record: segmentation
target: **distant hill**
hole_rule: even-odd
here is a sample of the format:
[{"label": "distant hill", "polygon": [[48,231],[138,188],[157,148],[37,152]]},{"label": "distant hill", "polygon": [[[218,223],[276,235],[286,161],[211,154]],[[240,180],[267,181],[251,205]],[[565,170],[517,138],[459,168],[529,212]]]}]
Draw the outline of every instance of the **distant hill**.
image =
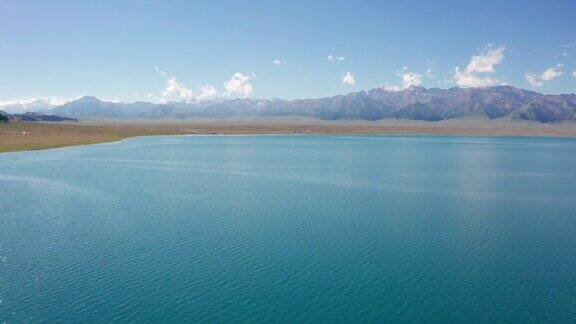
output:
[{"label": "distant hill", "polygon": [[143,118],[150,119],[173,118],[181,119],[199,117],[221,118],[238,117],[306,117],[327,120],[366,120],[401,119],[435,121],[469,117],[477,117],[489,119],[525,120],[546,123],[566,121],[576,121],[576,94],[548,95],[507,86],[500,86],[481,88],[463,88],[455,87],[448,89],[413,87],[400,91],[390,91],[383,87],[348,94],[316,99],[301,99],[293,100],[271,99],[220,99],[185,102],[171,102],[164,104],[156,104],[148,102],[120,103],[102,101],[94,97],[86,96],[52,109],[54,114],[65,117],[83,119],[98,118],[121,119]]},{"label": "distant hill", "polygon": [[8,123],[10,119],[10,115],[7,113],[1,110],[0,111],[0,123]]},{"label": "distant hill", "polygon": [[49,114],[45,114],[33,112],[28,112],[21,114],[9,114],[5,112],[0,110],[0,122],[8,122],[12,120],[16,121],[39,122],[77,122],[78,120],[73,118],[63,117],[55,115]]}]

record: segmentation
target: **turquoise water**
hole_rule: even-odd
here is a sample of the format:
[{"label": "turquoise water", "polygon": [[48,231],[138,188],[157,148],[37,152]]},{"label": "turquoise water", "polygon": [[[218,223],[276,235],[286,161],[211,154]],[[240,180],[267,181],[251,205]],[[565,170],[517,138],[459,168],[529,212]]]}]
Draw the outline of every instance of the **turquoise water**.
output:
[{"label": "turquoise water", "polygon": [[0,322],[164,322],[191,321],[216,323],[233,322],[573,322],[576,317],[576,139],[415,136],[185,136],[137,138],[115,143],[32,152],[0,154]]}]

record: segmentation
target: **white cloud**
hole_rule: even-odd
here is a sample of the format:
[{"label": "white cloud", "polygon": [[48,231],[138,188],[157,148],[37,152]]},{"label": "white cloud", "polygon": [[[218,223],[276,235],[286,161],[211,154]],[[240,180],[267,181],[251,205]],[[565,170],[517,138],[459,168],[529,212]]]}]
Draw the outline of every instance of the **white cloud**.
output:
[{"label": "white cloud", "polygon": [[561,69],[562,66],[560,66],[553,68],[549,68],[544,71],[541,76],[543,81],[549,81],[554,79],[562,75],[563,73],[563,71]]},{"label": "white cloud", "polygon": [[543,82],[539,79],[537,75],[529,73],[525,75],[525,77],[526,81],[532,86],[542,86],[543,84]]},{"label": "white cloud", "polygon": [[27,105],[37,103],[45,103],[51,105],[61,105],[71,100],[60,98],[55,97],[53,98],[29,98],[10,100],[4,101],[0,101],[0,107],[12,105]]},{"label": "white cloud", "polygon": [[71,101],[71,99],[62,98],[54,97],[49,99],[48,100],[49,105],[54,106],[58,106],[62,105]]},{"label": "white cloud", "polygon": [[168,76],[167,73],[162,70],[157,66],[153,66],[156,71],[165,76]]},{"label": "white cloud", "polygon": [[402,86],[391,85],[383,86],[383,89],[389,92],[395,92],[407,89],[413,86],[417,86],[421,85],[423,79],[422,75],[414,72],[406,72],[409,67],[405,66],[397,71],[397,75],[401,78],[402,82]]},{"label": "white cloud", "polygon": [[470,62],[467,67],[462,71],[459,66],[455,68],[454,79],[459,87],[484,87],[502,84],[498,79],[491,76],[495,71],[495,67],[503,61],[504,55],[505,47],[501,47],[493,49],[489,45],[489,49],[478,55],[473,55]]},{"label": "white cloud", "polygon": [[119,98],[115,97],[116,98],[110,98],[107,97],[103,98],[99,98],[104,102],[120,103],[121,102]]},{"label": "white cloud", "polygon": [[465,71],[460,71],[459,67],[456,67],[454,77],[458,86],[465,87],[485,87],[494,86],[502,84],[501,81],[493,77],[485,75],[486,76],[479,76],[473,73],[469,73]]},{"label": "white cloud", "polygon": [[29,99],[18,99],[14,100],[0,101],[0,107],[2,107],[20,104],[27,104],[29,103],[38,100],[35,98],[31,98]]},{"label": "white cloud", "polygon": [[282,65],[286,65],[287,63],[288,62],[279,59],[276,59],[272,60],[272,62],[273,64],[278,66]]},{"label": "white cloud", "polygon": [[251,96],[253,91],[253,86],[248,82],[255,77],[254,74],[248,76],[237,72],[227,81],[223,83],[224,87],[226,90],[227,95],[232,96],[240,96],[246,98]]},{"label": "white cloud", "polygon": [[190,100],[194,98],[192,90],[189,89],[181,83],[177,81],[176,77],[170,76],[166,81],[166,87],[162,93],[162,97],[167,100],[182,99],[186,100]]},{"label": "white cloud", "polygon": [[573,77],[576,78],[576,69],[572,74]]},{"label": "white cloud", "polygon": [[385,91],[392,92],[397,92],[402,90],[402,88],[398,86],[384,86],[382,87]]},{"label": "white cloud", "polygon": [[166,101],[175,100],[190,100],[194,99],[193,92],[183,84],[181,83],[173,76],[168,75],[165,71],[161,70],[158,66],[154,66],[154,69],[162,75],[167,78],[165,84],[165,88],[160,95],[162,99]]},{"label": "white cloud", "polygon": [[160,95],[155,93],[147,93],[145,96],[147,100],[156,103],[165,103],[168,101]]},{"label": "white cloud", "polygon": [[529,84],[534,87],[543,85],[545,81],[550,81],[561,76],[564,72],[560,69],[564,66],[561,64],[559,64],[555,67],[550,67],[541,73],[540,74],[528,73],[524,76]]},{"label": "white cloud", "polygon": [[434,70],[437,65],[437,63],[430,61],[428,61],[427,64],[428,68],[425,70],[425,74],[428,79],[431,80],[435,80],[437,77]]},{"label": "white cloud", "polygon": [[465,72],[472,73],[493,73],[495,70],[495,65],[500,64],[504,57],[504,47],[500,47],[498,48],[489,50],[483,54],[479,55],[473,55],[471,61],[467,67]]},{"label": "white cloud", "polygon": [[208,84],[207,84],[201,87],[201,93],[197,98],[198,100],[202,100],[209,99],[217,95],[217,91],[212,85]]},{"label": "white cloud", "polygon": [[422,76],[419,74],[412,72],[407,72],[402,75],[403,88],[405,89],[409,88],[413,86],[419,86],[422,82]]},{"label": "white cloud", "polygon": [[22,113],[28,111],[39,111],[48,110],[54,107],[59,106],[71,101],[71,99],[55,97],[50,98],[29,98],[19,99],[4,101],[0,101],[0,109],[12,113]]},{"label": "white cloud", "polygon": [[354,85],[356,81],[355,77],[348,71],[347,71],[346,75],[343,77],[342,82],[345,84],[350,85]]},{"label": "white cloud", "polygon": [[327,56],[329,57],[327,57],[329,61],[342,61],[346,60],[346,58],[342,56],[338,56],[331,54],[329,55]]}]

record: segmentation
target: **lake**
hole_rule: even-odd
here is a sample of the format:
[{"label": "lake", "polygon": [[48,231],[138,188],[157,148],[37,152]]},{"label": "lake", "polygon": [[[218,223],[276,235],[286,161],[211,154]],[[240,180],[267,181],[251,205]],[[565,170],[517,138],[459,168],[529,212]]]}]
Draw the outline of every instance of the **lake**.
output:
[{"label": "lake", "polygon": [[275,322],[573,322],[576,317],[576,138],[417,136],[279,136],[167,136],[135,138],[119,142],[41,151],[0,154],[0,321],[13,322]]}]

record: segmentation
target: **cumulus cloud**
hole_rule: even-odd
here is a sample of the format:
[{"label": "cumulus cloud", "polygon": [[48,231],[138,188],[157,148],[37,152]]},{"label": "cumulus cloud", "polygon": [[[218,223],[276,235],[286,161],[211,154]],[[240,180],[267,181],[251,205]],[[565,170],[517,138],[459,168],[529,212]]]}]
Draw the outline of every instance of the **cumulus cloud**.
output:
[{"label": "cumulus cloud", "polygon": [[496,78],[492,77],[488,75],[482,76],[464,71],[460,71],[459,67],[456,67],[454,77],[458,86],[465,87],[485,87],[494,86],[502,84],[502,82]]},{"label": "cumulus cloud", "polygon": [[331,55],[327,55],[329,56],[327,57],[329,61],[342,61],[346,60],[346,58],[342,56],[338,56],[333,54],[329,54]]},{"label": "cumulus cloud", "polygon": [[535,74],[529,73],[525,75],[525,77],[526,81],[532,86],[541,86],[543,85],[543,81],[539,80],[538,76]]},{"label": "cumulus cloud", "polygon": [[50,109],[54,107],[59,106],[71,101],[71,99],[65,98],[53,97],[51,98],[29,98],[19,99],[4,101],[0,101],[0,109],[4,110],[11,113],[20,113],[30,111],[41,111]]},{"label": "cumulus cloud", "polygon": [[277,66],[284,65],[288,64],[286,63],[288,62],[279,59],[275,59],[271,61],[273,62],[272,63]]},{"label": "cumulus cloud", "polygon": [[491,75],[496,71],[495,67],[503,61],[504,55],[505,47],[491,48],[490,46],[489,49],[478,55],[473,55],[470,62],[466,68],[462,70],[459,66],[455,68],[454,79],[459,87],[484,87],[502,84],[503,83]]},{"label": "cumulus cloud", "polygon": [[58,106],[62,105],[71,101],[71,99],[54,97],[49,99],[48,98],[48,103],[52,106]]},{"label": "cumulus cloud", "polygon": [[255,78],[254,74],[250,75],[246,75],[237,72],[233,74],[233,76],[227,81],[223,83],[224,87],[226,90],[226,94],[230,96],[240,96],[246,98],[252,96],[253,88],[249,81],[254,78]]},{"label": "cumulus cloud", "polygon": [[576,69],[572,74],[572,75],[576,80]]},{"label": "cumulus cloud", "polygon": [[496,65],[501,63],[504,57],[504,46],[499,48],[489,50],[483,54],[479,55],[473,55],[471,61],[467,67],[465,72],[474,73],[494,73]]},{"label": "cumulus cloud", "polygon": [[382,86],[383,89],[389,92],[395,92],[404,90],[409,88],[413,86],[420,86],[423,79],[422,75],[414,72],[407,72],[408,68],[409,67],[405,66],[396,72],[398,76],[402,81],[402,86],[392,85]]},{"label": "cumulus cloud", "polygon": [[347,71],[345,75],[342,79],[342,83],[349,85],[354,85],[356,81],[355,77],[350,73],[352,72]]},{"label": "cumulus cloud", "polygon": [[207,84],[201,87],[201,94],[196,98],[199,100],[204,100],[212,98],[217,95],[217,90],[211,85],[209,84]]},{"label": "cumulus cloud", "polygon": [[165,85],[165,89],[161,93],[160,97],[165,101],[176,100],[190,100],[194,99],[193,92],[183,84],[181,83],[173,76],[168,75],[165,71],[161,70],[158,66],[154,66],[155,70],[165,77],[166,77]]},{"label": "cumulus cloud", "polygon": [[[162,102],[180,100],[205,100],[213,98],[217,96],[219,92],[215,87],[210,84],[206,84],[200,88],[200,93],[196,96],[194,96],[193,91],[180,82],[173,76],[167,73],[155,65],[154,69],[159,73],[166,78],[166,85],[164,89],[160,94],[148,93],[145,97],[151,100]],[[242,97],[246,98],[251,96],[253,92],[253,88],[249,80],[256,78],[254,74],[249,75],[245,75],[241,73],[234,73],[230,79],[223,83],[225,90],[224,95],[235,97]]]},{"label": "cumulus cloud", "polygon": [[19,99],[4,101],[0,101],[0,107],[4,106],[13,105],[27,105],[37,103],[43,103],[48,104],[54,106],[56,106],[64,104],[70,101],[70,99],[61,98],[57,97],[53,97],[51,98],[31,98]]},{"label": "cumulus cloud", "polygon": [[558,65],[557,67],[553,68],[549,68],[545,70],[542,74],[542,79],[546,81],[552,80],[562,75],[563,73],[563,71],[561,69],[562,65]]},{"label": "cumulus cloud", "polygon": [[166,81],[166,85],[164,90],[162,93],[162,97],[167,100],[182,99],[186,100],[190,100],[194,98],[192,90],[189,89],[177,80],[175,77],[171,76]]},{"label": "cumulus cloud", "polygon": [[403,88],[405,89],[409,88],[413,86],[419,86],[422,82],[422,76],[419,74],[412,72],[408,72],[403,74],[402,75]]},{"label": "cumulus cloud", "polygon": [[540,74],[528,73],[524,76],[529,84],[534,87],[537,86],[542,86],[546,81],[550,81],[559,77],[563,74],[562,66],[563,65],[559,64],[555,67],[550,67],[541,73]]}]

